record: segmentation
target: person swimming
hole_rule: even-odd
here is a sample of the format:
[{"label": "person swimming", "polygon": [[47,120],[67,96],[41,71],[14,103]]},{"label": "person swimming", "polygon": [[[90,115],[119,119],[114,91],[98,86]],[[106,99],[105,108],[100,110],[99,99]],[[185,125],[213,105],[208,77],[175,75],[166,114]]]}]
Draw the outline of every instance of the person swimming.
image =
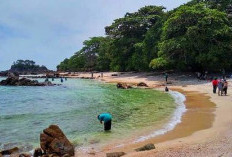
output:
[{"label": "person swimming", "polygon": [[103,113],[97,116],[97,117],[101,124],[102,124],[102,120],[104,123],[104,130],[107,131],[111,130],[111,124],[112,118],[111,114],[107,113]]}]

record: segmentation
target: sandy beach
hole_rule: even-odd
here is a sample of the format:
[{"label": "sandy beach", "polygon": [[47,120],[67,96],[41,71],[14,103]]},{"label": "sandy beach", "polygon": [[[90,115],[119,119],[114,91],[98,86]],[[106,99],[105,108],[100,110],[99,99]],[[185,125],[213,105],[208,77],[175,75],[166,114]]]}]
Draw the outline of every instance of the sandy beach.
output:
[{"label": "sandy beach", "polygon": [[[110,145],[104,148],[101,152],[82,154],[76,151],[76,156],[105,156],[105,153],[110,152],[117,152],[121,151],[125,152],[127,157],[140,157],[147,156],[145,157],[160,156],[232,156],[232,114],[232,93],[231,89],[232,81],[228,79],[229,85],[227,96],[218,96],[217,94],[213,94],[211,82],[205,81],[199,81],[193,76],[187,74],[183,75],[175,74],[169,76],[168,82],[171,84],[168,84],[169,89],[178,91],[185,95],[187,100],[185,101],[187,112],[182,117],[182,122],[180,123],[172,130],[163,135],[158,136],[145,141],[134,144],[128,144],[122,147],[116,149],[114,145]],[[164,91],[165,84],[163,75],[148,73],[112,73],[108,72],[103,74],[103,79],[100,73],[94,73],[94,78],[108,83],[115,83],[119,82],[126,83],[133,85],[140,82],[144,82],[151,88]],[[148,143],[154,143],[156,148],[155,150],[140,152],[136,152],[133,150]],[[80,73],[69,75],[69,77],[78,78],[86,78],[91,77],[91,73]],[[112,74],[116,74],[113,77]]]}]

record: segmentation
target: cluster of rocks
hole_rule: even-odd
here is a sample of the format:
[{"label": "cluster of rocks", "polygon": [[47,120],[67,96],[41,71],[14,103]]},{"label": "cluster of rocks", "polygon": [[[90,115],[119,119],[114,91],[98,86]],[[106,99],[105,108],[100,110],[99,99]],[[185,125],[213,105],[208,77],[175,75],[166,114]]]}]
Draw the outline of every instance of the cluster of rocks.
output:
[{"label": "cluster of rocks", "polygon": [[6,80],[2,80],[0,83],[0,85],[5,86],[51,86],[55,85],[53,84],[49,81],[46,81],[41,83],[36,80],[32,80],[25,78],[23,78],[19,79],[19,77],[14,75],[10,75]]},{"label": "cluster of rocks", "polygon": [[32,157],[30,156],[37,157],[69,157],[74,156],[74,148],[73,144],[69,141],[60,128],[56,125],[50,125],[48,128],[44,129],[42,133],[40,135],[40,147],[42,148],[37,148],[35,149],[33,154],[29,153],[20,153],[20,151],[18,147],[14,147],[14,148],[2,151],[0,151],[0,157],[8,155],[18,157]]},{"label": "cluster of rocks", "polygon": [[[124,89],[128,89],[132,88],[132,86],[125,83],[117,83],[116,87],[117,85],[117,88]],[[148,85],[146,83],[142,82],[139,83],[135,85],[138,87],[148,87]]]}]

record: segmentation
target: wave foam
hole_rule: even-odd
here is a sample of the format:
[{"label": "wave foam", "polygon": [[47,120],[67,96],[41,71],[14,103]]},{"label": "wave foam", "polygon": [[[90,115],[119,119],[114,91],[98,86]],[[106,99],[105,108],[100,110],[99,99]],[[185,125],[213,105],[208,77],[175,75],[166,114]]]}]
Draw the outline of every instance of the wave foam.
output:
[{"label": "wave foam", "polygon": [[175,102],[177,106],[176,110],[174,112],[172,117],[170,121],[159,130],[156,131],[150,134],[145,136],[141,136],[132,143],[136,143],[141,142],[154,137],[160,135],[164,134],[169,131],[173,130],[177,124],[181,122],[181,118],[184,112],[186,112],[187,109],[186,108],[184,102],[186,99],[184,95],[176,91],[170,91],[169,93],[175,100]]}]

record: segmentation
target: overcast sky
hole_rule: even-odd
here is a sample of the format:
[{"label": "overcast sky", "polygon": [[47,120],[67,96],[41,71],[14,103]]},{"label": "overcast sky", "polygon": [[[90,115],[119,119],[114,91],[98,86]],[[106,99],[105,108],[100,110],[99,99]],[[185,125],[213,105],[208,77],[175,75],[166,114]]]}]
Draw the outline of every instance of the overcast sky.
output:
[{"label": "overcast sky", "polygon": [[57,65],[65,58],[67,58],[71,56],[82,47],[82,42],[94,36],[101,36],[105,35],[104,31],[104,27],[111,24],[113,20],[124,16],[126,12],[134,12],[146,5],[163,5],[169,10],[189,1],[190,0],[0,0],[0,71],[9,69],[13,62],[19,59],[27,59],[34,60],[37,64],[44,65],[51,69],[55,70]]}]

